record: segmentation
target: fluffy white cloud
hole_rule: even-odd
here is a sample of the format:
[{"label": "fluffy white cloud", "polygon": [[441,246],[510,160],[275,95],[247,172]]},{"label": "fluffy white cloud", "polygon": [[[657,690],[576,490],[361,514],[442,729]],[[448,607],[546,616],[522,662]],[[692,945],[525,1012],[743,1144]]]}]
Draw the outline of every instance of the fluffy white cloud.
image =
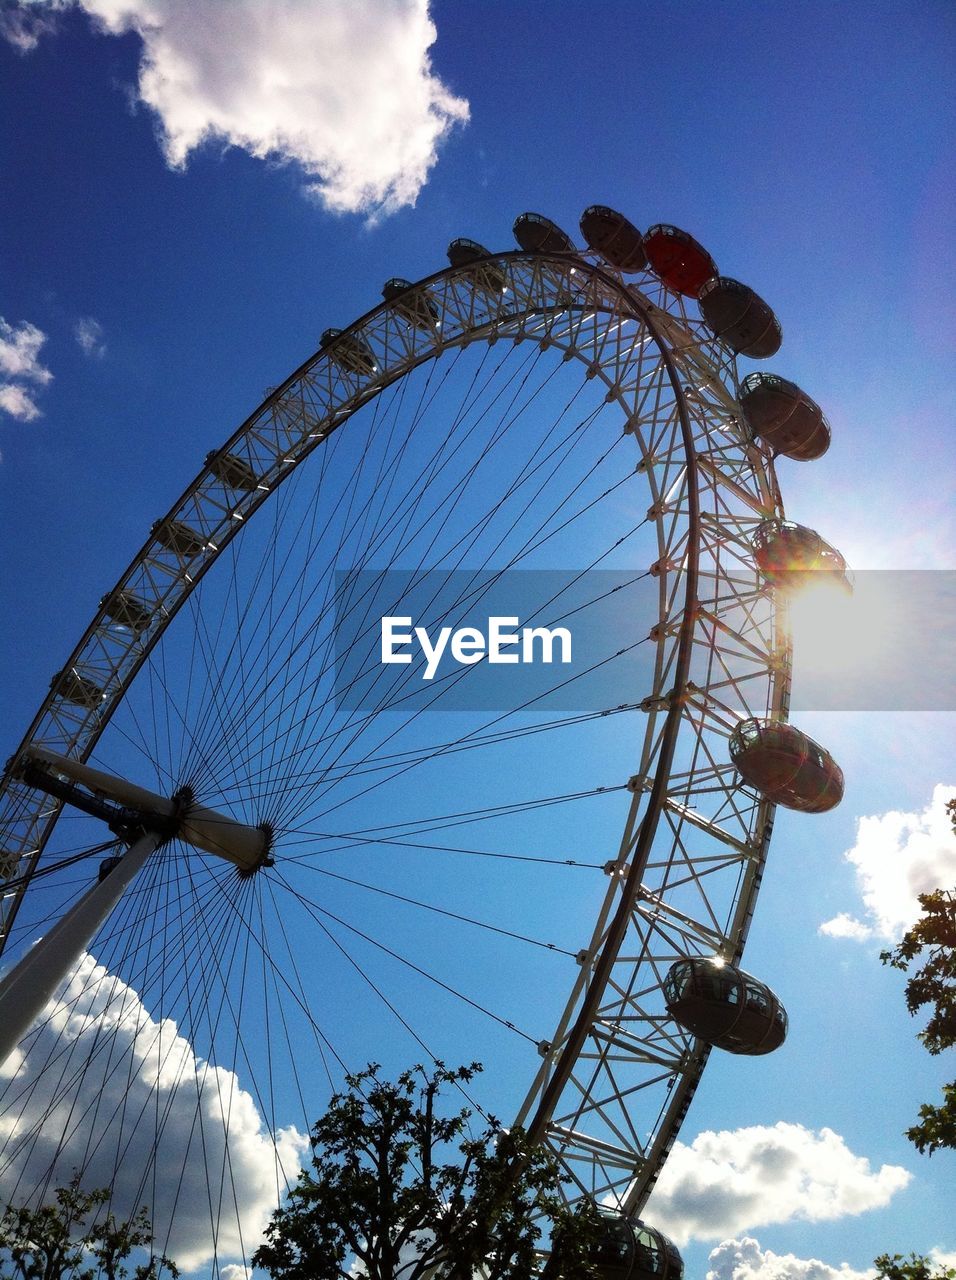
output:
[{"label": "fluffy white cloud", "polygon": [[749,1237],[724,1241],[710,1253],[706,1280],[866,1280],[876,1274],[874,1270],[856,1271],[843,1262],[838,1267],[813,1259],[801,1259],[792,1254],[778,1255],[761,1249],[758,1241]]},{"label": "fluffy white cloud", "polygon": [[[34,397],[34,387],[41,387],[52,381],[52,374],[40,361],[39,352],[47,337],[38,327],[27,321],[12,325],[0,316],[0,376],[12,381],[0,381],[0,410],[21,421],[31,421],[40,416],[40,410]],[[33,387],[23,386],[24,382],[33,383]]]},{"label": "fluffy white cloud", "polygon": [[101,358],[105,355],[106,351],[102,325],[93,317],[84,317],[79,319],[74,327],[74,337],[86,356]]},{"label": "fluffy white cloud", "polygon": [[889,940],[896,940],[919,916],[917,894],[956,884],[956,841],[945,803],[956,796],[956,787],[939,785],[934,790],[930,804],[919,813],[890,812],[859,818],[856,843],[844,856],[854,866],[866,916],[862,922],[844,912],[820,925],[820,932],[835,937],[863,940],[875,936]]},{"label": "fluffy white cloud", "polygon": [[47,336],[36,326],[28,322],[12,325],[0,316],[0,373],[12,378],[31,381],[39,385],[46,385],[52,378],[52,374],[40,363],[39,352]]},{"label": "fluffy white cloud", "polygon": [[864,941],[870,938],[873,932],[872,928],[846,913],[842,912],[836,916],[820,925],[819,932],[837,938],[847,938],[859,941]]},{"label": "fluffy white cloud", "polygon": [[30,391],[18,384],[0,384],[0,409],[19,421],[31,421],[42,415]]},{"label": "fluffy white cloud", "polygon": [[769,1224],[792,1220],[825,1221],[883,1206],[912,1179],[903,1167],[885,1165],[873,1171],[868,1160],[851,1152],[840,1135],[826,1128],[816,1132],[797,1124],[779,1122],[773,1126],[753,1126],[731,1131],[701,1133],[690,1146],[677,1142],[654,1190],[649,1212],[654,1222],[680,1245],[691,1239],[718,1239]]},{"label": "fluffy white cloud", "polygon": [[[855,1270],[845,1263],[834,1266],[816,1259],[801,1259],[792,1254],[778,1255],[769,1250],[763,1250],[757,1240],[746,1236],[739,1239],[731,1239],[721,1242],[709,1255],[709,1267],[704,1280],[871,1280],[877,1273],[871,1268],[863,1271]],[[933,1248],[928,1255],[934,1268],[956,1267],[956,1254],[947,1254]]]},{"label": "fluffy white cloud", "polygon": [[[187,1270],[200,1266],[212,1253],[210,1217],[217,1217],[219,1258],[254,1248],[276,1200],[276,1188],[296,1176],[309,1140],[291,1127],[279,1133],[277,1154],[253,1100],[232,1071],[200,1059],[171,1020],[154,1021],[135,991],[85,954],[47,1009],[45,1020],[0,1069],[0,1144],[5,1150],[0,1172],[0,1197],[44,1187],[45,1171],[56,1161],[60,1181],[66,1182],[74,1169],[82,1170],[84,1186],[114,1185],[114,1210],[126,1215],[146,1203],[161,1246]],[[227,1280],[246,1280],[245,1269],[237,1263]]]},{"label": "fluffy white cloud", "polygon": [[229,1264],[220,1269],[220,1274],[221,1280],[251,1280],[252,1273],[251,1269],[244,1265],[240,1264]]},{"label": "fluffy white cloud", "polygon": [[[113,34],[138,33],[143,43],[138,89],[140,100],[156,113],[164,153],[170,166],[182,168],[193,150],[209,140],[236,146],[261,159],[298,162],[308,177],[307,191],[332,211],[385,214],[414,203],[437,157],[438,146],[453,126],[468,119],[468,103],[452,94],[432,72],[428,51],[437,37],[425,0],[232,0],[226,5],[220,0],[25,0],[35,14],[47,14],[73,3],[83,8],[103,31]],[[40,35],[20,9],[21,17],[5,24],[4,34],[22,49],[32,47]]]}]

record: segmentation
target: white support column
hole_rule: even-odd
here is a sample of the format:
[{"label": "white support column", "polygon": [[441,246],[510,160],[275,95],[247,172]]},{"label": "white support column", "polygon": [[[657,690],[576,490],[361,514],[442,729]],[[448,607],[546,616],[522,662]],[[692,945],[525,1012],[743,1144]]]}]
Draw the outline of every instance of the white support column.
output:
[{"label": "white support column", "polygon": [[90,889],[26,954],[0,982],[0,1064],[4,1061],[40,1015],[59,984],[64,979],[120,899],[126,888],[160,842],[161,836],[155,833],[146,833],[133,844],[112,871]]}]

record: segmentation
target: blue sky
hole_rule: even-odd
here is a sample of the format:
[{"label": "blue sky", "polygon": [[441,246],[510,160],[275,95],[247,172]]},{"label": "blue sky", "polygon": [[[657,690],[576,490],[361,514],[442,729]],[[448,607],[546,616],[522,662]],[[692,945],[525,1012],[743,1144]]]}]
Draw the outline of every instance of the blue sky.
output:
[{"label": "blue sky", "polygon": [[[91,1],[75,6],[37,3],[0,9],[0,262],[0,542],[5,550],[3,743],[11,751],[98,601],[211,451],[313,350],[327,325],[343,326],[375,304],[388,276],[420,277],[442,267],[446,243],[460,234],[508,250],[515,215],[539,209],[574,234],[584,206],[606,202],[637,223],[674,222],[704,242],[724,272],[753,285],[778,312],[785,344],[771,366],[804,387],[828,413],[834,444],[821,462],[779,464],[788,513],[823,532],[857,569],[955,570],[952,444],[956,318],[952,269],[956,21],[945,3],[801,4],[432,4],[433,44],[419,5],[258,2],[239,5]],[[680,1138],[687,1150],[661,1212],[688,1233],[688,1272],[741,1280],[728,1260],[733,1239],[755,1277],[804,1277],[809,1259],[862,1273],[879,1251],[956,1250],[951,1215],[956,1156],[919,1157],[900,1134],[951,1071],[916,1045],[899,978],[880,967],[878,953],[905,923],[905,901],[929,876],[953,883],[956,857],[940,823],[943,784],[955,784],[953,713],[817,711],[800,724],[832,750],[848,776],[843,807],[821,819],[781,813],[745,965],[788,993],[793,1029],[785,1051],[763,1062],[713,1057]],[[706,1231],[690,1208],[690,1166],[736,1159],[739,1188],[756,1178],[762,1149],[771,1191],[753,1208],[742,1193]],[[831,1182],[786,1181],[785,1168],[826,1172]],[[196,73],[176,79],[169,48]],[[271,15],[251,39],[253,10]],[[144,48],[159,72],[143,75]],[[284,160],[269,142],[286,138]]]}]

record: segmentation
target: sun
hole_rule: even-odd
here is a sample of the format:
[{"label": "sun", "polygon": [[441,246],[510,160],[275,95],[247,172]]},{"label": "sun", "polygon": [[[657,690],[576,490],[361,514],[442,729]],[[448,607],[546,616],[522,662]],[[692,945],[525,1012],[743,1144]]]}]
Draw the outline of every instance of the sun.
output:
[{"label": "sun", "polygon": [[887,699],[911,667],[903,648],[909,623],[905,601],[893,574],[870,572],[858,575],[852,591],[828,573],[795,591],[789,601],[789,627],[793,642],[795,695],[804,709],[875,709],[889,706]]}]

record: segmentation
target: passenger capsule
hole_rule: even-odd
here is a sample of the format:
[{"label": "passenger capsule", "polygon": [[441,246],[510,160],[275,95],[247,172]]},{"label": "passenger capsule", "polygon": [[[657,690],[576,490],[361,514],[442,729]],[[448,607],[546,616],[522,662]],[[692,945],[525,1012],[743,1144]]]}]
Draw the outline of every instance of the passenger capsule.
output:
[{"label": "passenger capsule", "polygon": [[433,333],[439,326],[439,312],[422,288],[415,290],[411,281],[396,277],[388,280],[383,287],[382,296],[385,301],[394,303],[394,310],[413,326]]},{"label": "passenger capsule", "polygon": [[496,263],[487,260],[490,256],[490,251],[477,242],[466,238],[459,238],[450,243],[447,250],[447,256],[452,268],[462,268],[475,264],[474,281],[478,288],[490,293],[504,294],[508,288],[506,275]]},{"label": "passenger capsule", "polygon": [[447,257],[452,268],[464,267],[484,258],[490,257],[490,251],[476,241],[465,238],[458,238],[450,243],[447,250]]},{"label": "passenger capsule", "polygon": [[125,627],[138,634],[147,629],[152,618],[152,612],[146,604],[133,594],[122,589],[118,589],[109,595],[102,598],[99,606],[116,624]]},{"label": "passenger capsule", "polygon": [[727,277],[710,278],[702,287],[698,295],[698,302],[702,316],[717,338],[737,354],[754,359],[768,358],[778,352],[782,338],[782,332],[773,310],[748,286]]},{"label": "passenger capsule", "polygon": [[625,273],[634,273],[642,270],[648,265],[642,233],[622,214],[605,206],[595,205],[585,209],[580,221],[581,232],[588,245],[602,256],[609,265]]},{"label": "passenger capsule", "polygon": [[152,535],[160,544],[184,558],[190,558],[205,550],[207,544],[202,535],[182,522],[172,519],[156,521],[151,528]]},{"label": "passenger capsule", "polygon": [[113,855],[104,859],[99,863],[98,872],[98,881],[101,883],[119,865],[122,860],[122,856]]},{"label": "passenger capsule", "polygon": [[253,491],[257,489],[261,479],[247,461],[234,455],[212,451],[205,458],[206,465],[226,487],[236,490]]},{"label": "passenger capsule", "polygon": [[78,706],[91,710],[100,707],[106,696],[102,688],[89,678],[82,675],[73,668],[66,668],[51,680],[51,692]]},{"label": "passenger capsule", "polygon": [[704,284],[718,274],[716,265],[707,251],[690,235],[676,227],[665,224],[658,224],[650,228],[644,236],[644,247],[650,266],[667,287],[686,296],[697,297]]},{"label": "passenger capsule", "polygon": [[320,336],[320,350],[328,350],[329,357],[343,370],[350,373],[367,376],[375,372],[377,368],[373,353],[366,342],[360,337],[337,328],[328,328]]},{"label": "passenger capsule", "polygon": [[798,811],[816,813],[826,812],[839,804],[843,796],[844,780],[842,771],[827,751],[794,726],[777,721],[752,718],[739,723],[730,737],[729,746],[731,760],[746,783],[752,786],[770,801]]},{"label": "passenger capsule", "polygon": [[830,427],[819,406],[795,384],[775,374],[756,372],[747,376],[741,384],[740,405],[753,436],[764,441],[777,453],[800,461],[813,460],[825,454],[830,444]]},{"label": "passenger capsule", "polygon": [[793,591],[813,581],[820,581],[819,574],[828,575],[848,592],[852,590],[847,574],[845,561],[842,555],[813,530],[792,522],[770,519],[759,524],[751,541],[755,562],[761,574],[770,585],[784,591]]},{"label": "passenger capsule", "polygon": [[788,1023],[787,1014],[778,998],[767,986],[735,967],[712,958],[695,957],[680,960],[672,965],[664,981],[663,989],[668,1012],[684,1028],[707,1043],[735,1054],[755,1056],[770,1053],[785,1041]]},{"label": "passenger capsule", "polygon": [[543,215],[531,212],[520,214],[513,226],[513,233],[520,248],[527,252],[558,253],[575,252],[574,243],[566,233],[552,221]]},{"label": "passenger capsule", "polygon": [[599,1280],[681,1280],[684,1269],[682,1258],[675,1245],[660,1231],[647,1226],[639,1220],[633,1221],[611,1209],[599,1209],[604,1222],[601,1236],[590,1246],[589,1256]]}]

